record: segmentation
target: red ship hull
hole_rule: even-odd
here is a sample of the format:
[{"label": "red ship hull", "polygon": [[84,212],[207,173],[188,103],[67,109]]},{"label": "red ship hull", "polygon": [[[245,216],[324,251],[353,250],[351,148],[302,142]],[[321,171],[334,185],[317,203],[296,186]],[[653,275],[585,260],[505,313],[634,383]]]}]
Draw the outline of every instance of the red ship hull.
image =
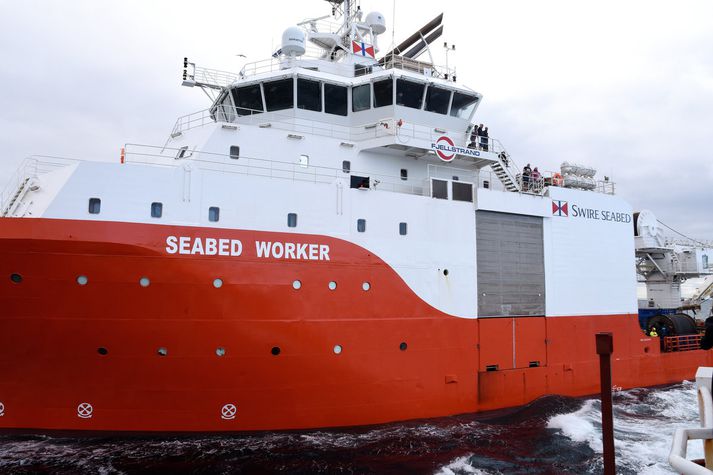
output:
[{"label": "red ship hull", "polygon": [[[660,353],[658,340],[642,334],[636,315],[463,319],[444,314],[421,300],[388,264],[361,247],[345,241],[321,236],[123,223],[32,219],[2,219],[0,235],[0,429],[176,432],[297,429],[371,424],[450,415],[517,406],[547,394],[582,396],[598,392],[598,363],[593,334],[603,330],[614,333],[613,384],[623,388],[665,384],[693,378],[698,365],[713,365],[710,351]],[[245,245],[241,256],[167,255],[165,248],[168,235],[238,239]],[[259,258],[252,243],[256,240],[328,243],[330,260],[310,261]],[[87,276],[86,286],[77,284],[77,276]],[[138,283],[143,276],[151,281],[145,288]],[[219,289],[212,284],[217,277],[224,283]],[[328,288],[329,281],[338,283],[335,291]],[[292,287],[296,279],[302,284],[298,291]]]}]

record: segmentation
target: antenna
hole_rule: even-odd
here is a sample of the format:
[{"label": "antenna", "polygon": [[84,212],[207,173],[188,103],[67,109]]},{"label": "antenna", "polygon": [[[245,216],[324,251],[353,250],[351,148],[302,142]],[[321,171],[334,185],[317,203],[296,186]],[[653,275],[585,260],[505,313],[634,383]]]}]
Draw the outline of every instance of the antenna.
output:
[{"label": "antenna", "polygon": [[440,27],[425,38],[421,34],[421,42],[418,43],[409,50],[402,55],[405,57],[411,59],[416,59],[430,44],[441,36],[443,32],[443,24]]},{"label": "antenna", "polygon": [[213,102],[220,92],[238,79],[237,75],[229,72],[205,68],[196,66],[195,62],[190,62],[188,58],[184,57],[183,61],[182,82],[182,86],[192,87],[199,86],[212,102]]},{"label": "antenna", "polygon": [[[443,13],[442,13],[436,17],[393,49],[384,56],[386,57],[394,55],[401,55],[409,48],[413,46],[418,40],[423,40],[425,36],[432,32],[436,28],[441,25],[443,17]],[[434,39],[441,35],[439,33]]]}]

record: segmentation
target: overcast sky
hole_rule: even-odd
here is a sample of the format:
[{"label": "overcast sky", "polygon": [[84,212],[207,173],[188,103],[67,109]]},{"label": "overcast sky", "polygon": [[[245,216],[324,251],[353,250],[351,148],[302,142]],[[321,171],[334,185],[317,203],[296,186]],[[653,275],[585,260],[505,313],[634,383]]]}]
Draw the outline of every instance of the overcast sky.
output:
[{"label": "overcast sky", "polygon": [[[458,67],[458,80],[485,95],[475,121],[488,124],[491,137],[499,138],[517,162],[553,171],[565,160],[593,166],[617,182],[617,192],[637,209],[650,208],[662,221],[693,237],[713,240],[713,190],[713,1],[523,1],[495,0],[421,2],[395,0],[395,38],[398,43],[443,10],[445,33],[434,49],[435,62],[443,62],[442,40],[456,44],[456,52],[448,61]],[[277,45],[283,29],[301,20],[330,13],[328,3],[318,0],[289,1],[77,0],[0,0],[0,58],[2,65],[0,132],[0,187],[4,184],[23,158],[34,153],[117,161],[123,143],[162,144],[178,116],[206,108],[209,104],[200,90],[180,87],[181,60],[185,55],[203,66],[238,71],[245,60],[266,59]],[[380,40],[384,50],[391,44],[394,21],[394,2],[362,1],[363,11],[379,10],[385,15],[389,28]]]}]

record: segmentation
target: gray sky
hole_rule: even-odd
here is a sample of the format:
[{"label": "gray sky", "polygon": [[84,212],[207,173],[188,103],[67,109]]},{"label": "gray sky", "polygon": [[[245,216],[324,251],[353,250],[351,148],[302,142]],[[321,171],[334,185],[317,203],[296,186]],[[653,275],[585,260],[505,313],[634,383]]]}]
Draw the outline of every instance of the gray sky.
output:
[{"label": "gray sky", "polygon": [[[616,181],[618,194],[631,202],[635,209],[650,208],[662,221],[695,238],[713,239],[710,207],[713,202],[713,1],[646,1],[496,0],[420,2],[396,0],[396,42],[401,40],[443,10],[446,40],[458,48],[448,61],[458,67],[458,80],[485,95],[476,120],[489,126],[491,136],[500,139],[519,164],[528,162],[552,171],[566,160],[593,166]],[[23,157],[38,154],[117,160],[123,143],[163,144],[177,116],[207,108],[208,102],[199,90],[180,87],[179,77],[184,55],[204,66],[238,71],[245,60],[234,55],[246,54],[249,62],[270,57],[283,29],[305,18],[328,14],[328,4],[319,0],[261,2],[157,0],[0,0],[0,51],[4,79],[0,94],[3,112],[0,116],[0,186],[4,185]],[[391,44],[394,21],[393,1],[362,1],[363,11],[379,10],[385,15],[389,28],[380,40],[384,50]],[[435,47],[436,63],[443,62],[442,47]]]}]

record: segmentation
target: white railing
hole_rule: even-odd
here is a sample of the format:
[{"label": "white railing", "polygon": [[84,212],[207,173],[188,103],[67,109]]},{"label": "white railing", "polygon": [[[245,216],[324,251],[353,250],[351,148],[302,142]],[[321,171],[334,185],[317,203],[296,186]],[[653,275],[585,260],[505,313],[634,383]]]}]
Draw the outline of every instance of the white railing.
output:
[{"label": "white railing", "polygon": [[424,75],[428,77],[434,77],[451,80],[455,77],[455,69],[440,65],[435,65],[430,63],[424,62],[398,55],[394,55],[388,54],[385,58],[380,61],[384,69],[396,69],[413,72]]},{"label": "white railing", "polygon": [[5,215],[12,205],[12,201],[17,198],[18,193],[22,191],[22,187],[27,183],[28,179],[35,178],[63,167],[76,163],[79,160],[62,157],[37,155],[25,158],[5,186],[0,195],[0,214]]},{"label": "white railing", "polygon": [[[369,189],[419,195],[423,195],[426,191],[423,186],[417,186],[403,180],[398,176],[355,170],[345,171],[341,169],[294,162],[283,162],[240,155],[239,159],[233,159],[228,155],[209,152],[193,151],[190,155],[190,163],[198,165],[199,169],[253,176],[328,184],[333,183],[339,178],[350,181],[352,176],[358,176],[369,177]],[[174,158],[180,149],[170,148],[137,144],[125,144],[125,163],[133,163],[166,166],[177,166],[181,161]]]},{"label": "white railing", "polygon": [[239,75],[231,72],[194,66],[192,73],[187,78],[188,80],[192,80],[198,83],[226,88],[239,79]]},{"label": "white railing", "polygon": [[[404,143],[411,139],[427,141],[434,141],[444,135],[465,136],[464,132],[441,129],[428,125],[405,122],[389,117],[369,123],[352,126],[339,125],[325,121],[302,118],[293,113],[275,112],[265,112],[230,106],[219,106],[195,112],[178,118],[171,132],[171,137],[176,137],[189,130],[196,128],[219,123],[242,125],[252,125],[264,128],[275,128],[301,134],[311,134],[355,142],[390,136]],[[503,150],[502,146],[496,139],[490,139],[490,151],[497,153]],[[243,115],[237,115],[239,109]]]},{"label": "white railing", "polygon": [[[705,367],[699,367],[696,376],[696,381],[701,428],[691,428],[677,429],[674,434],[671,451],[669,457],[669,464],[679,473],[686,475],[711,475],[713,466],[713,398],[711,394],[713,379],[713,368]],[[687,444],[689,440],[703,440],[705,459],[705,467],[686,458],[687,450]]]}]

